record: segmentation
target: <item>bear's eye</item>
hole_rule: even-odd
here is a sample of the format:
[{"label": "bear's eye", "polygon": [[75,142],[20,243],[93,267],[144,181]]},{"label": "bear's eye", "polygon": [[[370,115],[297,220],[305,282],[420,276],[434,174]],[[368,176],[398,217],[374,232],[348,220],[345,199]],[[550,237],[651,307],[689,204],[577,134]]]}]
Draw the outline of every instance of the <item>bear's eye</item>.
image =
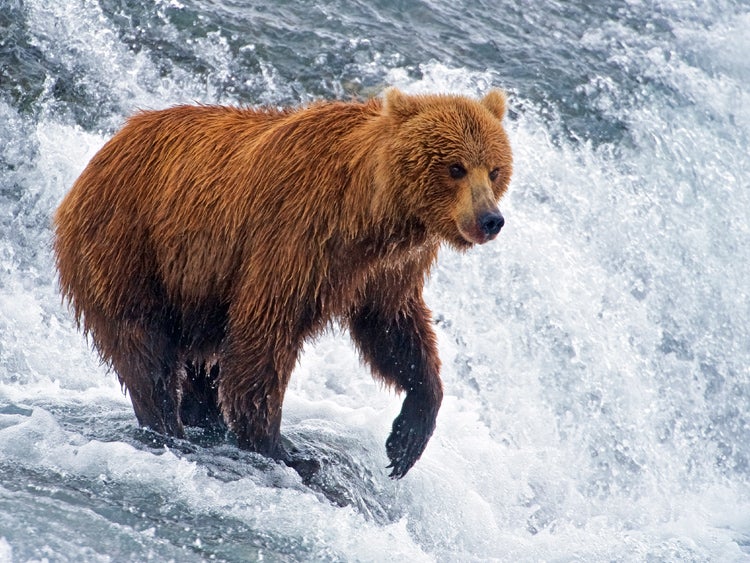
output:
[{"label": "bear's eye", "polygon": [[466,176],[467,172],[465,168],[460,164],[453,164],[449,166],[449,173],[453,179],[460,179]]},{"label": "bear's eye", "polygon": [[494,182],[497,178],[499,174],[500,171],[499,168],[494,168],[489,174],[489,176],[490,180]]}]

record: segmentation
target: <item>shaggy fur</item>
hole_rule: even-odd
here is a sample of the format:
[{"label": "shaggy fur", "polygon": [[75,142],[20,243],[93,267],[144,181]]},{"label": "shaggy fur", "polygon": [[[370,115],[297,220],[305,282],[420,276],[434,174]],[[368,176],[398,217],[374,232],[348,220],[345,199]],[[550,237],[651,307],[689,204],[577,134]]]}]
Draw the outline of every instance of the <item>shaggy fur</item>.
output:
[{"label": "shaggy fur", "polygon": [[442,393],[435,337],[422,293],[424,279],[443,241],[461,250],[494,238],[503,222],[495,206],[507,187],[511,172],[511,152],[501,121],[505,108],[504,94],[494,90],[479,102],[457,96],[409,96],[390,89],[383,98],[360,103],[320,103],[293,110],[190,106],[138,113],[94,157],[57,210],[55,248],[62,292],[70,300],[77,320],[129,393],[140,424],[181,438],[185,425],[211,426],[225,422],[236,434],[241,447],[284,459],[279,433],[284,394],[303,343],[335,319],[347,326],[362,356],[377,377],[407,395],[386,446],[394,477],[402,477],[421,455],[433,431]]}]

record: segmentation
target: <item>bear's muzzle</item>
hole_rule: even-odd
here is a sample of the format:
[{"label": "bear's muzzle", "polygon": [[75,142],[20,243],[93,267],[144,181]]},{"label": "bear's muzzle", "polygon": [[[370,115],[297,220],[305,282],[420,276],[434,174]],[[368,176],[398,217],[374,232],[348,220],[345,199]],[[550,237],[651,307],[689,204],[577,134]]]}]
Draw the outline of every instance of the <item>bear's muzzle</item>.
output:
[{"label": "bear's muzzle", "polygon": [[505,221],[503,216],[499,211],[495,210],[495,211],[486,212],[477,218],[477,222],[480,229],[488,239],[486,240],[492,240],[500,231],[504,225]]}]

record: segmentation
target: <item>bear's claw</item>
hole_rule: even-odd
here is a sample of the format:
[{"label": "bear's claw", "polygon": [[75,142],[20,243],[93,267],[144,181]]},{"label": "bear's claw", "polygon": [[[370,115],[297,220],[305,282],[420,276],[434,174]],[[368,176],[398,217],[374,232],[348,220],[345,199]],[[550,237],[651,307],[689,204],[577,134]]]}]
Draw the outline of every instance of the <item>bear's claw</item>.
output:
[{"label": "bear's claw", "polygon": [[392,434],[387,442],[386,447],[391,463],[386,467],[392,469],[388,476],[394,479],[400,479],[407,473],[420,457],[426,446],[429,437],[420,437],[412,430],[407,430],[405,438],[400,434]]},{"label": "bear's claw", "polygon": [[413,394],[409,394],[406,398],[400,414],[394,421],[391,433],[386,443],[386,450],[388,457],[391,462],[387,467],[392,469],[389,476],[394,479],[400,479],[406,474],[421,456],[435,428],[435,420],[438,410],[431,408]]}]

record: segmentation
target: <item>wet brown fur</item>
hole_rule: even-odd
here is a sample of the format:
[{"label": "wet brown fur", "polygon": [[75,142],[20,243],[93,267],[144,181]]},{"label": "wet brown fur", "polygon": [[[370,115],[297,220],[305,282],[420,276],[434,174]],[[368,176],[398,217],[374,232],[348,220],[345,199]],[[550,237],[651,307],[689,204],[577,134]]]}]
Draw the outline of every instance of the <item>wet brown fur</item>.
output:
[{"label": "wet brown fur", "polygon": [[[161,432],[183,437],[185,424],[208,426],[226,421],[242,447],[283,458],[279,430],[284,393],[302,345],[335,318],[350,329],[353,340],[377,377],[407,394],[387,445],[395,477],[402,477],[421,454],[431,434],[442,395],[435,338],[421,290],[442,241],[462,250],[484,240],[474,227],[479,213],[495,207],[506,188],[511,174],[511,152],[501,122],[505,106],[504,95],[494,90],[479,102],[456,96],[408,96],[391,89],[383,98],[361,103],[326,102],[294,110],[185,106],[136,114],[94,157],[57,210],[55,249],[63,294],[71,301],[76,319],[130,394],[139,423]],[[459,161],[469,173],[459,181],[450,177],[447,166]],[[493,183],[486,176],[496,167],[501,173]]]}]

